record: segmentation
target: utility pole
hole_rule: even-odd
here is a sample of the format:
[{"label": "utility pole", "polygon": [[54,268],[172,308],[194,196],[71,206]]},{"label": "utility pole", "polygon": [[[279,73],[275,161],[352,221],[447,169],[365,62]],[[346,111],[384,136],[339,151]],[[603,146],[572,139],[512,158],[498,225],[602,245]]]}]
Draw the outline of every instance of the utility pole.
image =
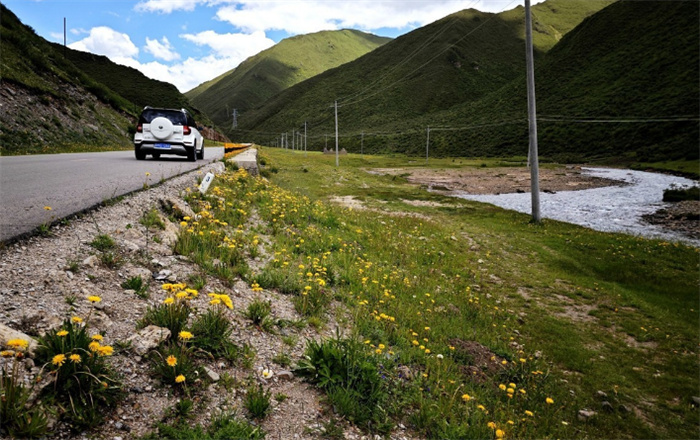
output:
[{"label": "utility pole", "polygon": [[304,127],[304,150],[306,156],[307,148],[307,123],[305,120]]},{"label": "utility pole", "polygon": [[429,151],[430,133],[430,129],[431,128],[427,127],[427,133],[426,152],[426,164],[428,161],[429,155]]},{"label": "utility pole", "polygon": [[234,107],[233,112],[232,129],[236,129],[237,127],[237,108],[236,110]]},{"label": "utility pole", "polygon": [[364,152],[363,154],[364,140],[364,132],[361,132],[361,155],[363,158]]},{"label": "utility pole", "polygon": [[295,131],[293,128],[292,133],[292,149],[294,152],[295,148]]},{"label": "utility pole", "polygon": [[64,36],[64,48],[63,53],[65,59],[66,56],[66,18],[65,16],[63,20]]},{"label": "utility pole", "polygon": [[529,139],[529,154],[531,178],[532,223],[541,223],[539,192],[539,175],[538,152],[537,126],[536,117],[536,106],[533,51],[530,0],[525,0],[526,40],[527,93],[528,103]]},{"label": "utility pole", "polygon": [[339,161],[338,142],[338,126],[337,99],[335,102],[335,138],[336,158],[336,167],[340,166],[339,165]]}]

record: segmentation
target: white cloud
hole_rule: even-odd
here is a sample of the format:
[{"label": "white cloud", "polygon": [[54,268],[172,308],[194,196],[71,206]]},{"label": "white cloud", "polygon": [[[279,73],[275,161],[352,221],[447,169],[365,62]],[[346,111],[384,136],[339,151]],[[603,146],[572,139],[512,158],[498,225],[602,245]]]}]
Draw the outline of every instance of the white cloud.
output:
[{"label": "white cloud", "polygon": [[153,55],[156,59],[160,59],[164,61],[172,61],[180,59],[180,55],[174,49],[165,35],[160,41],[146,37],[146,46],[144,46],[144,50],[149,53]]},{"label": "white cloud", "polygon": [[146,0],[138,3],[135,7],[136,11],[147,12],[157,12],[167,14],[171,13],[176,10],[193,11],[198,4],[207,3],[209,0]]},{"label": "white cloud", "polygon": [[139,50],[133,43],[127,34],[120,33],[106,26],[92,28],[89,32],[88,37],[69,45],[70,48],[83,51],[107,56],[111,59],[120,58],[130,58],[138,56]]},{"label": "white cloud", "polygon": [[209,46],[218,57],[233,58],[242,60],[270,47],[275,44],[274,41],[266,37],[265,33],[261,31],[254,32],[250,34],[233,33],[219,34],[211,30],[193,34],[183,34],[179,36],[200,46]]}]

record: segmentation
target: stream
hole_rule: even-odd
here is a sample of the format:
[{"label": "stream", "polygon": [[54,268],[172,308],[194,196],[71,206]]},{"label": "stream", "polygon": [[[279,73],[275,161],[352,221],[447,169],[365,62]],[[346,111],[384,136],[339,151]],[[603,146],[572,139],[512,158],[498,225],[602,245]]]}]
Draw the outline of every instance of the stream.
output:
[{"label": "stream", "polygon": [[[642,215],[653,213],[670,204],[662,201],[663,191],[671,186],[684,187],[696,185],[695,181],[683,177],[640,171],[604,168],[582,168],[583,172],[589,175],[624,182],[620,185],[575,191],[562,191],[555,193],[540,193],[540,209],[542,217],[576,224],[600,231],[609,232],[618,232],[652,238],[658,238],[671,241],[680,241],[700,248],[700,240],[689,237],[663,229],[659,226],[646,223],[642,219]],[[493,195],[473,194],[456,191],[452,195],[465,199],[488,203],[504,208],[524,213],[531,213],[531,193],[514,193]]]}]

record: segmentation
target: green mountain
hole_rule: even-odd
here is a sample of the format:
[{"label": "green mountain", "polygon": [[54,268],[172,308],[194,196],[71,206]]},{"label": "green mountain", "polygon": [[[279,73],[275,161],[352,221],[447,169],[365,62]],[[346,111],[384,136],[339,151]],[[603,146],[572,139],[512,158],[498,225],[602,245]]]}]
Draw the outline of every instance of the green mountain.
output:
[{"label": "green mountain", "polygon": [[[131,146],[136,118],[144,105],[184,107],[198,113],[185,97],[171,84],[149,79],[135,69],[115,64],[105,57],[72,50],[46,41],[25,25],[0,2],[0,60],[2,77],[0,83],[0,155],[15,154],[48,153],[65,151],[125,148]],[[199,114],[198,122],[212,124],[204,115]],[[217,135],[210,131],[209,136]]]},{"label": "green mountain", "polygon": [[234,108],[241,114],[261,104],[266,100],[283,90],[329,69],[351,61],[391,40],[354,30],[341,30],[339,31],[325,31],[292,37],[281,41],[274,46],[246,60],[234,69],[198,86],[185,94],[194,104],[205,112],[222,127],[231,124],[230,115]]},{"label": "green mountain", "polygon": [[[458,12],[398,38],[350,63],[323,73],[284,91],[239,120],[241,131],[228,133],[235,138],[272,142],[270,136],[300,128],[307,120],[312,144],[317,150],[326,135],[334,132],[332,104],[338,99],[340,132],[343,136],[342,144],[350,151],[359,151],[362,132],[367,151],[395,151],[414,152],[414,148],[424,148],[426,127],[422,120],[452,108],[479,101],[500,89],[523,74],[525,68],[524,29],[524,7],[499,14],[485,13],[471,9]],[[568,0],[550,0],[533,7],[536,55],[538,59],[577,23],[613,2],[607,1],[572,2]],[[465,125],[468,121],[455,121],[448,117],[442,124]]]}]

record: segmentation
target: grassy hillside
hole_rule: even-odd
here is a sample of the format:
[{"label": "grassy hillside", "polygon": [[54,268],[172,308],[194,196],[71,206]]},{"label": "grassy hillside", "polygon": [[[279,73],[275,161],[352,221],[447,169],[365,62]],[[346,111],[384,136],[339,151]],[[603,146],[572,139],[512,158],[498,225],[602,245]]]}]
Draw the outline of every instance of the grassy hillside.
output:
[{"label": "grassy hillside", "polygon": [[[22,23],[10,10],[0,3],[0,40],[2,44],[0,55],[1,70],[0,100],[3,104],[0,114],[0,155],[50,153],[69,151],[94,151],[132,147],[132,136],[135,120],[144,104],[189,108],[197,113],[185,97],[173,85],[149,79],[136,70],[115,64],[104,57],[76,51],[48,42]],[[212,123],[200,113],[199,122]]]},{"label": "grassy hillside", "polygon": [[[468,102],[474,102],[499,89],[521,74],[525,69],[523,9],[519,8],[505,13],[491,14],[470,9],[459,12],[405,35],[350,63],[327,72],[296,86],[272,99],[242,122],[244,129],[277,133],[301,126],[306,119],[312,124],[314,136],[333,132],[332,114],[329,107],[337,98],[341,107],[339,116],[342,134],[354,136],[347,141],[350,148],[358,146],[361,131],[372,134],[365,138],[375,151],[406,149],[403,141],[386,134],[400,131],[425,133],[425,126],[417,128],[413,120]],[[610,1],[576,2],[576,7],[556,7],[567,4],[562,0],[551,0],[535,7],[538,35],[535,46],[539,57],[576,22],[608,5]],[[242,131],[241,139],[248,135]]]},{"label": "grassy hillside", "polygon": [[[342,147],[359,153],[362,131],[364,151],[425,154],[426,128],[431,126],[430,155],[525,155],[527,151],[527,117],[521,8],[494,16],[467,10],[409,34],[352,63],[291,88],[254,113],[255,118],[237,136],[275,142],[271,136],[302,126],[305,119],[311,122],[309,145],[318,150],[324,146],[324,135],[335,131],[330,106],[336,97],[340,98],[339,123]],[[534,6],[536,54],[536,75],[541,155],[560,160],[594,159],[653,162],[676,159],[697,160],[698,121],[656,121],[671,118],[698,118],[698,4],[694,2],[617,2],[590,17],[590,10],[569,9],[584,4],[592,8],[593,2],[548,1]],[[451,20],[461,27],[457,34],[439,33]],[[418,48],[425,41],[429,49],[409,59],[409,48]],[[575,122],[588,119],[635,121],[587,123]],[[545,54],[557,35],[552,28],[565,35]],[[572,32],[575,16],[584,21]]]},{"label": "grassy hillside", "polygon": [[235,107],[240,113],[259,105],[272,96],[289,87],[326,70],[351,61],[391,40],[354,30],[342,30],[340,31],[326,31],[293,37],[283,40],[273,47],[245,60],[240,66],[187,92],[186,96],[221,126],[230,125],[230,115]]}]

